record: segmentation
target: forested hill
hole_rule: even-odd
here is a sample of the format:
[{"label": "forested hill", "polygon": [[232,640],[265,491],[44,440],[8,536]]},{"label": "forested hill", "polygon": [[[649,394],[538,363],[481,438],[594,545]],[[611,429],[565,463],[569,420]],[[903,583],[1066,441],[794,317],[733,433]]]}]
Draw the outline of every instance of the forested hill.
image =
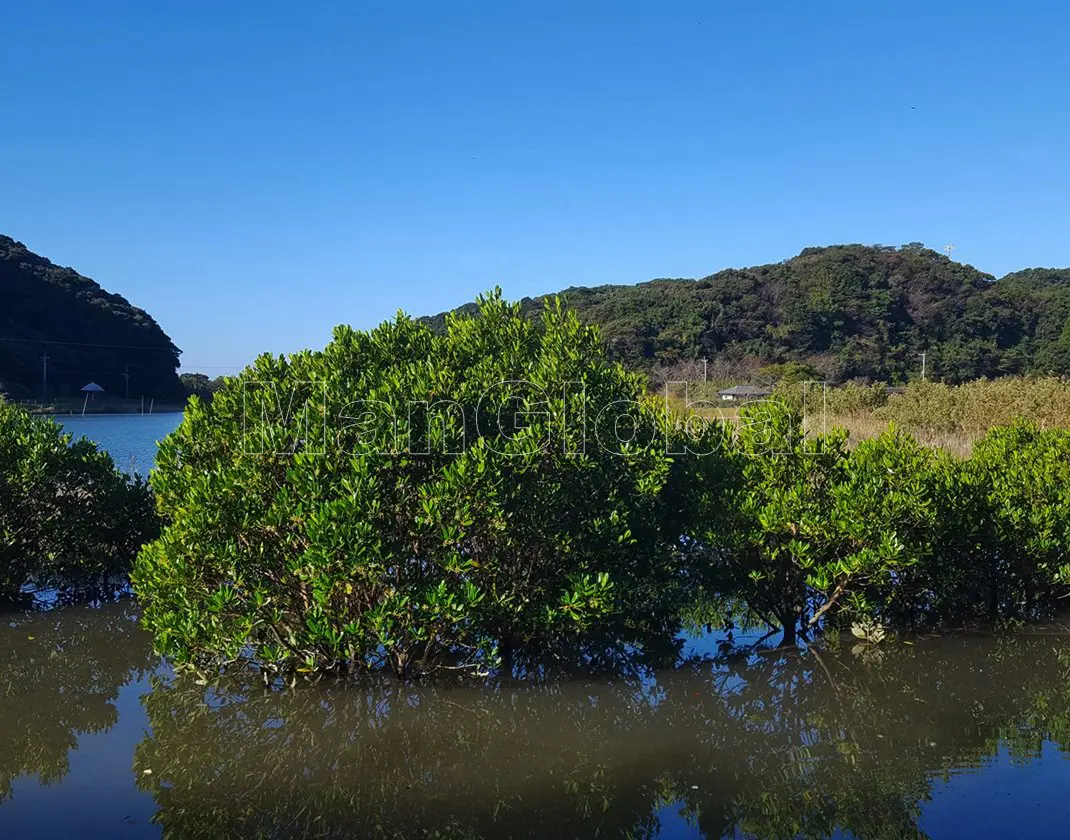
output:
[{"label": "forested hill", "polygon": [[[742,378],[767,366],[792,362],[834,382],[863,376],[877,381],[902,381],[920,374],[920,353],[926,352],[929,375],[949,382],[1027,372],[1070,374],[1070,269],[1030,269],[998,279],[913,242],[900,247],[851,245],[811,248],[784,262],[743,269],[727,269],[702,279],[661,279],[639,284],[566,289],[563,294],[582,319],[600,325],[615,355],[627,365],[663,373],[682,362],[705,358],[725,376]],[[541,309],[543,298],[524,299],[524,309],[534,315]],[[441,329],[444,315],[429,319]]]},{"label": "forested hill", "polygon": [[43,387],[43,354],[47,354],[48,397],[76,395],[91,380],[103,387],[109,395],[123,397],[128,393],[125,374],[129,374],[129,395],[133,400],[143,395],[158,400],[182,399],[183,391],[176,374],[180,352],[150,315],[70,268],[59,267],[9,237],[0,235],[0,391],[15,399],[40,399]]}]

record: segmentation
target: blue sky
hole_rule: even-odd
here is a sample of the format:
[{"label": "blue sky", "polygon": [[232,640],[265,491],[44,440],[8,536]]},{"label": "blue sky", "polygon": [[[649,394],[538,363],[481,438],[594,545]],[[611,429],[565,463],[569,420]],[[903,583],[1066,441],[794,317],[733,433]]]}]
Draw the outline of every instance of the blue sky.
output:
[{"label": "blue sky", "polygon": [[1053,2],[748,3],[558,0],[502,2],[363,0],[343,3],[61,2],[6,4],[3,15],[0,229],[56,262],[73,266],[150,311],[184,351],[184,369],[219,373],[247,363],[259,352],[323,346],[336,322],[371,327],[401,308],[413,314],[437,313],[498,284],[513,298],[582,285],[710,274],[717,269],[786,259],[808,245],[854,242],[956,244],[955,258],[996,274],[1033,265],[1070,265],[1069,52],[1070,9]]}]

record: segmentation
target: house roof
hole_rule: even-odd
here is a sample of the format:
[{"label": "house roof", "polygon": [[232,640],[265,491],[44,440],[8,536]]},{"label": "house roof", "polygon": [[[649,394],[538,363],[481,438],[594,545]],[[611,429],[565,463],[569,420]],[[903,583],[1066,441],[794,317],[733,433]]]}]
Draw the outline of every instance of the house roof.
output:
[{"label": "house roof", "polygon": [[718,392],[720,396],[758,397],[770,395],[772,393],[770,389],[758,386],[746,385],[736,385]]}]

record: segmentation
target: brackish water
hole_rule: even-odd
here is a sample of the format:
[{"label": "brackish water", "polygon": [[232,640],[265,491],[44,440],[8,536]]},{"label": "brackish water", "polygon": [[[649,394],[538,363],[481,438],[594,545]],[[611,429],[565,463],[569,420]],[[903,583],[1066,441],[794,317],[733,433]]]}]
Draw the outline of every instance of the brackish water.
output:
[{"label": "brackish water", "polygon": [[269,690],[250,678],[205,683],[173,676],[136,623],[136,604],[4,616],[0,624],[0,838],[289,837],[475,838],[669,837],[1060,838],[1070,835],[1070,639],[1041,627],[1007,639],[958,634],[856,649],[851,640],[831,649],[722,656],[708,638],[688,641],[672,664],[528,683],[497,680],[477,685],[446,681],[410,685],[379,678]]},{"label": "brackish water", "polygon": [[595,679],[574,678],[539,684],[403,684],[388,678],[269,691],[251,680],[200,684],[190,678],[175,679],[151,654],[149,640],[137,627],[133,602],[75,609],[10,618],[0,630],[0,837],[130,838],[299,837],[791,837],[1065,837],[1070,823],[1070,766],[1062,747],[1070,744],[1070,644],[1052,635],[999,640],[976,636],[934,638],[875,652],[770,653],[736,659],[685,656],[676,668]]},{"label": "brackish water", "polygon": [[149,415],[115,415],[55,416],[55,420],[76,439],[83,437],[95,442],[110,453],[118,468],[127,471],[147,475],[152,466],[158,441],[178,427],[183,415],[179,413],[162,413]]}]

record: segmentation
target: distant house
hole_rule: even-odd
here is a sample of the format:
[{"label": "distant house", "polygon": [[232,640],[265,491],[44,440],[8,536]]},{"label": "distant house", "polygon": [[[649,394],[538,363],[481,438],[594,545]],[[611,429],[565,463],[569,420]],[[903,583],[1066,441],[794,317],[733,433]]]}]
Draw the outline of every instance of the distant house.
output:
[{"label": "distant house", "polygon": [[772,393],[770,389],[757,386],[745,385],[737,385],[732,387],[718,392],[719,396],[723,402],[745,402],[767,398]]},{"label": "distant house", "polygon": [[906,391],[906,387],[896,386],[885,386],[885,394],[889,396],[894,395],[898,395],[902,394]]}]

